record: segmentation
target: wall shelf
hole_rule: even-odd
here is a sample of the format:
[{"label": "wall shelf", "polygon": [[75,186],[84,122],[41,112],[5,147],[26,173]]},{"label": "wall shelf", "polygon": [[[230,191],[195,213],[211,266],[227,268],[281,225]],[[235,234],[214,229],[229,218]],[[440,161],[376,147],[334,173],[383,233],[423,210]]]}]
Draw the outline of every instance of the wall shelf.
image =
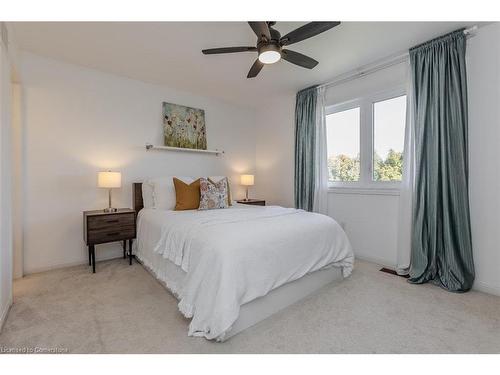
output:
[{"label": "wall shelf", "polygon": [[203,150],[197,149],[181,148],[177,147],[161,146],[155,146],[151,144],[147,143],[146,144],[145,146],[146,150],[155,150],[174,151],[183,152],[200,153],[217,155],[224,154],[224,150]]}]

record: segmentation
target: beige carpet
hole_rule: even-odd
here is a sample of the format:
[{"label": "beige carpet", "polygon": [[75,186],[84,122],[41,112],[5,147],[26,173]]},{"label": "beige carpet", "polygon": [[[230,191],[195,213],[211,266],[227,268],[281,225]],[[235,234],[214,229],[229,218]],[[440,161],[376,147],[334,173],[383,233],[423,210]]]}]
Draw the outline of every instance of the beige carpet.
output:
[{"label": "beige carpet", "polygon": [[15,282],[14,302],[0,337],[0,347],[7,348],[37,347],[66,349],[75,353],[479,353],[500,353],[500,298],[477,292],[453,294],[431,285],[418,286],[409,284],[402,278],[378,272],[378,265],[358,261],[351,277],[342,282],[325,287],[317,293],[271,317],[221,344],[187,336],[188,321],[177,311],[176,301],[139,263],[129,267],[126,261],[117,259],[98,263],[98,272],[92,275],[88,267],[80,266],[32,275]]}]

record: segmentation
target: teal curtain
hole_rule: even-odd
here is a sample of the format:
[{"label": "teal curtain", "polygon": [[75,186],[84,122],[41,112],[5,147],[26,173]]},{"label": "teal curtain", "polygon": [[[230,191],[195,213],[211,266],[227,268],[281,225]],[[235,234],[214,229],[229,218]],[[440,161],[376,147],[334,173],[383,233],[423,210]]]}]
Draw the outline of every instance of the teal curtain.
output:
[{"label": "teal curtain", "polygon": [[296,97],[295,118],[295,169],[294,173],[295,181],[294,189],[295,207],[309,211],[313,211],[315,180],[315,170],[314,166],[315,160],[316,118],[317,92],[316,87],[311,87],[298,92]]},{"label": "teal curtain", "polygon": [[431,281],[450,291],[463,292],[471,289],[474,279],[474,268],[471,235],[468,190],[468,123],[466,65],[465,59],[466,47],[466,39],[462,29],[410,49],[412,88],[414,99],[415,153],[416,160],[411,264],[409,281],[413,283],[423,283]]}]

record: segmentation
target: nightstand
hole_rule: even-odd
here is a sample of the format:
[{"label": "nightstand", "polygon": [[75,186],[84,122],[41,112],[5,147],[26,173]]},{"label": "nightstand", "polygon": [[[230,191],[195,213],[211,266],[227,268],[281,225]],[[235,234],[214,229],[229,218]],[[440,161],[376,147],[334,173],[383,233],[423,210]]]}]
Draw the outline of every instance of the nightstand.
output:
[{"label": "nightstand", "polygon": [[103,210],[83,211],[84,233],[84,241],[88,247],[89,257],[89,266],[92,265],[93,269],[93,273],[95,273],[95,245],[112,242],[123,241],[123,257],[126,258],[126,245],[128,239],[129,247],[129,264],[132,264],[132,242],[136,235],[136,212],[130,208],[119,209],[115,212],[104,212]]},{"label": "nightstand", "polygon": [[237,200],[236,202],[241,204],[254,205],[261,206],[265,206],[266,202],[265,200],[254,199],[251,199],[247,200]]}]

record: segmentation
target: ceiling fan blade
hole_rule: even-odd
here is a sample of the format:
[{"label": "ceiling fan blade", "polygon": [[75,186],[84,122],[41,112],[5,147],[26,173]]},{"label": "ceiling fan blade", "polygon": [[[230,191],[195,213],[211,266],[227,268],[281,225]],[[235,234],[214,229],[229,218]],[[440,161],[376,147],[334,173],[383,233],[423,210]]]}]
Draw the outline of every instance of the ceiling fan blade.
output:
[{"label": "ceiling fan blade", "polygon": [[248,23],[258,38],[259,40],[264,36],[267,40],[271,40],[271,37],[269,27],[267,23],[268,22],[261,21],[263,22],[248,22]]},{"label": "ceiling fan blade", "polygon": [[297,52],[290,50],[282,50],[281,53],[282,58],[287,61],[296,65],[298,65],[305,68],[311,69],[315,67],[318,63],[319,62],[307,56]]},{"label": "ceiling fan blade", "polygon": [[288,45],[293,44],[312,37],[317,35],[334,27],[339,25],[341,22],[311,22],[307,24],[292,31],[284,36],[280,40],[280,45]]},{"label": "ceiling fan blade", "polygon": [[258,59],[256,59],[254,63],[250,69],[248,73],[247,78],[253,78],[257,76],[263,67],[265,65]]},{"label": "ceiling fan blade", "polygon": [[216,54],[233,53],[240,52],[257,51],[257,47],[252,47],[248,46],[250,47],[234,47],[218,48],[206,49],[202,50],[202,53],[206,55],[212,54]]}]

